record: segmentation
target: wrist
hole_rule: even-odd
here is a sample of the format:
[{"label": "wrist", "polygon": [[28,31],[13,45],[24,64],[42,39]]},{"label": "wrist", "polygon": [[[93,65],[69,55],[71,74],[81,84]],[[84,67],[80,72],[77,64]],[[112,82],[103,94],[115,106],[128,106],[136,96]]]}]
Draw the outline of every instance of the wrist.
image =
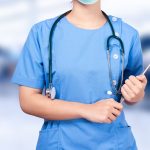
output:
[{"label": "wrist", "polygon": [[85,113],[88,108],[88,106],[91,104],[80,104],[78,110],[78,114],[80,118],[85,118]]},{"label": "wrist", "polygon": [[133,105],[137,103],[138,102],[135,102],[127,101],[125,98],[124,102],[128,105]]}]

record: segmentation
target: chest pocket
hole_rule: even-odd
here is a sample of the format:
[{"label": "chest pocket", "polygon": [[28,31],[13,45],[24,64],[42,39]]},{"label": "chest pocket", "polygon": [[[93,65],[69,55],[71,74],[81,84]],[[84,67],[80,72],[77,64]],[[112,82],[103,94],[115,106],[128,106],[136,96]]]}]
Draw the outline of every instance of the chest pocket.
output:
[{"label": "chest pocket", "polygon": [[112,77],[113,83],[117,88],[120,84],[122,69],[122,57],[121,53],[122,54],[121,50],[121,46],[120,46],[119,42],[115,41],[110,45],[110,61],[111,65]]}]

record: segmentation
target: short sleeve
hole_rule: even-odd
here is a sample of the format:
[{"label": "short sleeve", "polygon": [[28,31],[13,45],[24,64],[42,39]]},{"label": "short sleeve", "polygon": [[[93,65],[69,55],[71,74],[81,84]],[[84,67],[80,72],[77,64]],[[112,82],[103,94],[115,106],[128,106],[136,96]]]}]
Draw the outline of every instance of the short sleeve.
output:
[{"label": "short sleeve", "polygon": [[136,32],[133,38],[133,42],[129,53],[128,63],[126,68],[125,69],[124,73],[125,77],[123,78],[127,79],[130,75],[132,75],[136,76],[142,74],[143,70],[143,57],[141,43],[139,34],[136,30]]},{"label": "short sleeve", "polygon": [[19,85],[27,86],[33,88],[43,89],[44,87],[44,72],[42,58],[39,44],[38,39],[37,28],[36,30],[35,24],[31,29],[29,33],[25,43],[22,50],[18,61],[14,72],[12,78],[11,77],[11,82]]}]

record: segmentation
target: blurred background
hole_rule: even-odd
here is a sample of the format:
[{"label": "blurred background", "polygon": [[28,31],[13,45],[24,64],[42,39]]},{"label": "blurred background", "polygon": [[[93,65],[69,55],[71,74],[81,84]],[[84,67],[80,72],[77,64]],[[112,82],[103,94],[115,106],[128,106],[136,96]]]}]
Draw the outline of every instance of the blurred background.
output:
[{"label": "blurred background", "polygon": [[[68,10],[72,7],[70,0],[5,0],[0,0],[0,119],[0,149],[5,150],[34,150],[36,145],[37,140],[39,131],[44,120],[38,118],[27,115],[22,112],[20,108],[17,93],[17,86],[10,84],[10,78],[16,64],[23,45],[30,29],[33,24],[45,19],[50,19],[48,18],[54,17]],[[140,34],[143,51],[144,63],[145,68],[150,62],[150,1],[144,0],[138,0],[134,1],[126,0],[102,0],[102,9],[109,14],[120,17],[138,30]],[[146,91],[146,95],[144,101],[136,105],[132,106],[125,106],[126,117],[128,122],[132,127],[132,130],[136,139],[139,150],[150,150],[150,141],[149,143],[150,135],[150,85],[148,81],[148,85]],[[146,75],[150,82],[150,71]]]}]

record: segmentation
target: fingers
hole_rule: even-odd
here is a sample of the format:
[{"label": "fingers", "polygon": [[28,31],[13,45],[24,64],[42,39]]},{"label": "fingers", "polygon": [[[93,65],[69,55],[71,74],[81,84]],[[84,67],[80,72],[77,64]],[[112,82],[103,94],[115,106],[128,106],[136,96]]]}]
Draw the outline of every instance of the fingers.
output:
[{"label": "fingers", "polygon": [[106,121],[106,123],[111,123],[113,121],[109,118],[107,118]]},{"label": "fingers", "polygon": [[121,112],[118,110],[113,108],[112,112],[109,114],[107,119],[106,120],[107,123],[112,123],[110,122],[115,121],[120,114]]},{"label": "fingers", "polygon": [[113,106],[116,110],[117,109],[121,111],[123,109],[123,105],[122,104],[117,102],[118,101],[113,100],[112,103],[113,101]]},{"label": "fingers", "polygon": [[110,113],[109,115],[109,119],[112,121],[116,120],[116,116],[114,114]]},{"label": "fingers", "polygon": [[141,75],[137,76],[136,77],[131,75],[129,78],[129,79],[133,84],[134,85],[138,87],[140,89],[144,86],[142,85],[146,86],[147,82],[147,79],[145,75]]},{"label": "fingers", "polygon": [[136,76],[137,79],[143,82],[146,82],[147,80],[146,76],[144,75],[143,75]]},{"label": "fingers", "polygon": [[125,90],[123,86],[121,89],[121,92],[125,99],[129,100],[130,98],[128,94]]},{"label": "fingers", "polygon": [[[123,90],[125,90],[126,94],[127,92],[128,97],[133,98],[134,98],[136,93],[137,95],[139,91],[136,87],[133,92],[126,84],[124,86],[123,84],[123,88],[122,86]],[[135,93],[135,94],[134,95],[134,93]]]},{"label": "fingers", "polygon": [[115,109],[112,110],[112,115],[113,113],[116,117],[120,115],[121,112],[119,110]]},{"label": "fingers", "polygon": [[135,77],[144,84],[144,89],[147,83],[147,79],[145,75],[140,75]]},{"label": "fingers", "polygon": [[129,79],[133,85],[137,86],[138,88],[139,85],[143,85],[141,83],[135,76],[131,75],[129,78]]},{"label": "fingers", "polygon": [[136,76],[136,77],[131,75],[129,78],[130,79],[125,80],[125,84],[122,86],[121,91],[125,99],[134,102],[132,101],[137,101],[141,99],[143,97],[144,91],[147,81],[146,77],[144,75]]},{"label": "fingers", "polygon": [[116,119],[120,114],[123,108],[123,105],[119,103],[112,99],[109,100],[111,104],[111,110],[108,116],[109,120],[111,120],[111,122],[115,120],[116,120]]},{"label": "fingers", "polygon": [[135,78],[137,77],[128,77],[130,78],[126,80],[124,85],[124,89],[127,89],[125,90],[135,93],[133,94],[138,94],[139,92],[139,90],[143,89],[143,86],[141,82],[137,79]]},{"label": "fingers", "polygon": [[128,85],[129,89],[130,88],[133,92],[136,87],[137,90],[137,88],[141,89],[142,88],[142,84],[136,77],[132,76],[130,76],[129,79],[125,80],[125,84]]},{"label": "fingers", "polygon": [[113,99],[109,99],[102,101],[98,101],[100,102],[96,104],[103,104],[102,110],[100,111],[103,111],[102,118],[103,122],[106,123],[110,123],[115,120],[116,120],[116,118],[120,115],[122,108],[123,110],[123,105],[117,102]]}]

